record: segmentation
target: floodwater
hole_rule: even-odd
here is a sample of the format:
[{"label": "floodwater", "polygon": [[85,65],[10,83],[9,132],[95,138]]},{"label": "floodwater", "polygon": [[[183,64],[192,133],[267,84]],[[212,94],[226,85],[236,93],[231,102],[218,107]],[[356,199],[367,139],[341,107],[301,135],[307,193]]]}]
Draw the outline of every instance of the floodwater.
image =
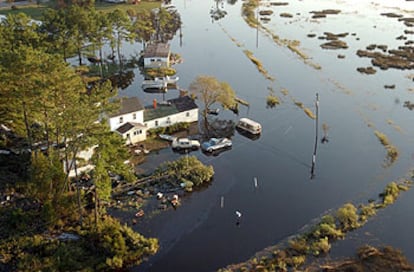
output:
[{"label": "floodwater", "polygon": [[[215,170],[214,180],[210,185],[184,197],[181,207],[144,219],[133,227],[146,236],[157,237],[160,242],[160,252],[133,271],[213,271],[232,263],[244,261],[265,247],[279,243],[325,213],[338,208],[346,202],[363,203],[377,196],[389,182],[405,176],[414,165],[414,112],[403,106],[405,101],[414,102],[413,71],[375,68],[377,72],[372,75],[360,74],[356,68],[372,66],[370,59],[357,57],[356,51],[372,44],[385,44],[392,50],[414,38],[414,34],[405,34],[406,40],[396,38],[410,28],[397,19],[379,15],[385,12],[393,12],[414,18],[414,3],[407,1],[291,1],[285,6],[263,6],[259,10],[273,10],[270,21],[263,24],[269,31],[283,39],[300,41],[299,49],[310,58],[306,62],[283,45],[277,45],[266,32],[249,27],[241,17],[241,1],[231,4],[224,2],[217,5],[228,14],[217,22],[210,19],[210,9],[216,7],[215,1],[197,0],[179,0],[171,2],[179,10],[183,23],[181,40],[178,34],[171,42],[172,51],[181,55],[184,62],[175,66],[178,72],[180,87],[186,89],[198,75],[211,75],[230,84],[239,97],[249,102],[251,107],[240,106],[239,116],[223,109],[216,118],[236,120],[241,117],[248,117],[262,123],[264,133],[255,142],[235,132],[233,138],[233,148],[216,156],[207,156],[199,151],[192,153],[205,163],[213,165]],[[331,256],[351,255],[359,244],[369,242],[378,245],[387,244],[401,249],[410,260],[414,263],[414,245],[412,241],[414,225],[414,192],[411,190],[402,194],[395,204],[382,211],[362,228],[351,234],[348,239],[334,243]],[[300,102],[315,113],[316,92],[319,94],[319,139],[323,136],[322,123],[328,125],[328,143],[318,145],[314,178],[310,178],[315,136],[315,121],[309,118],[294,102]],[[120,93],[125,96],[137,96],[146,104],[151,104],[152,100],[176,97],[179,93],[172,89],[166,95],[144,93],[140,87],[143,77],[136,72],[134,83]],[[341,39],[347,43],[349,49],[325,50],[319,46],[327,40],[318,39],[325,32],[350,34]],[[374,134],[375,130],[384,133],[399,150],[398,161],[385,167],[386,151]],[[166,149],[148,157],[147,168],[155,167],[158,163],[182,156]],[[250,50],[275,81],[268,80],[244,54],[243,50]],[[342,13],[312,20],[310,10],[341,9]],[[274,108],[266,108],[266,99],[270,88],[282,103]],[[134,54],[140,50],[140,44],[124,45],[124,51]],[[291,13],[291,18],[279,17],[282,12]],[[236,210],[243,214],[237,225]],[[383,85],[395,85],[395,89],[386,89]],[[314,68],[311,63],[321,65],[320,70]],[[258,187],[253,186],[256,177]],[[313,39],[308,34],[317,34]]]}]

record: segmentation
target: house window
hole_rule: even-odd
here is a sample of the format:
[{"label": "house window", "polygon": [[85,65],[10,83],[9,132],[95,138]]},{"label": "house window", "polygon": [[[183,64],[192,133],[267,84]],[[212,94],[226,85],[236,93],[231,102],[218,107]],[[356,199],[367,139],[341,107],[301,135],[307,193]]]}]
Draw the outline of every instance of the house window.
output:
[{"label": "house window", "polygon": [[133,118],[135,121],[136,117],[136,113],[133,113]]},{"label": "house window", "polygon": [[123,117],[120,117],[119,119],[119,123],[123,123]]},{"label": "house window", "polygon": [[155,59],[150,59],[150,62],[155,62]]},{"label": "house window", "polygon": [[186,117],[189,117],[190,116],[190,112],[186,112]]},{"label": "house window", "polygon": [[130,134],[128,134],[130,133],[126,134],[126,138],[130,138]]},{"label": "house window", "polygon": [[158,126],[158,121],[155,121],[155,126]]},{"label": "house window", "polygon": [[166,123],[169,124],[171,123],[170,117],[167,117],[167,119]]}]

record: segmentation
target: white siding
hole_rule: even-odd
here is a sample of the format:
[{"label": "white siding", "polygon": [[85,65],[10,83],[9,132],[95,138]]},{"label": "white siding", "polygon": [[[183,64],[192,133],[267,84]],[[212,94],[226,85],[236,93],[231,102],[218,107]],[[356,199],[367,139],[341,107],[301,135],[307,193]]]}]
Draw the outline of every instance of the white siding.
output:
[{"label": "white siding", "polygon": [[127,132],[123,134],[122,133],[122,138],[125,139],[125,142],[127,145],[132,144],[146,140],[146,135],[147,129],[145,128],[133,128]]},{"label": "white siding", "polygon": [[[143,110],[138,111],[122,115],[116,116],[109,118],[109,120],[110,130],[113,131],[120,127],[122,125],[128,122],[137,123],[143,123],[144,118],[143,117]],[[122,117],[122,122],[120,122],[120,118]],[[134,117],[134,113],[135,115],[135,120]]]},{"label": "white siding", "polygon": [[144,67],[147,68],[152,68],[165,67],[169,67],[169,58],[156,57],[152,57],[150,58],[144,58]]},{"label": "white siding", "polygon": [[198,121],[198,109],[193,109],[188,111],[182,112],[164,117],[151,120],[150,120],[144,123],[146,124],[148,129],[160,127],[164,127],[172,125],[178,123],[183,122],[187,122],[189,123]]}]

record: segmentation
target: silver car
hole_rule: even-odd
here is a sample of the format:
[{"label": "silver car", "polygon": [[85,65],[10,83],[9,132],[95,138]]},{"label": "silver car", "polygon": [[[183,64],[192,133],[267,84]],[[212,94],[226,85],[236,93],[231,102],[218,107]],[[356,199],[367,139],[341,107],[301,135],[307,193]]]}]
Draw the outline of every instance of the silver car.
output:
[{"label": "silver car", "polygon": [[215,151],[216,150],[224,148],[228,148],[232,146],[232,142],[230,139],[226,138],[211,138],[207,141],[202,143],[201,147],[204,151],[211,152]]}]

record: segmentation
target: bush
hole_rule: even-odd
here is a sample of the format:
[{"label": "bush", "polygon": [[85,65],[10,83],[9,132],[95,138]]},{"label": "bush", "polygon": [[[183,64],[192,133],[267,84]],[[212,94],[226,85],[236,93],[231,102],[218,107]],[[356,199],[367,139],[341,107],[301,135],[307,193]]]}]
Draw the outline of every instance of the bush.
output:
[{"label": "bush", "polygon": [[323,253],[328,253],[331,247],[330,243],[329,245],[329,241],[328,237],[323,237],[325,238],[320,238],[320,239],[312,243],[311,248],[312,253],[316,256],[317,256]]},{"label": "bush", "polygon": [[280,104],[280,102],[277,96],[273,94],[269,94],[266,99],[267,106],[271,108],[275,107],[276,105]]},{"label": "bush", "polygon": [[360,226],[358,221],[359,218],[357,213],[357,209],[353,204],[349,203],[346,204],[345,204],[340,208],[339,208],[336,214],[337,218],[342,226],[342,230],[344,231],[348,231],[356,228]]},{"label": "bush", "polygon": [[309,246],[306,239],[304,238],[295,238],[288,241],[289,247],[291,249],[295,251],[296,253],[301,254],[305,254],[308,252],[309,248]]},{"label": "bush", "polygon": [[164,127],[160,127],[148,130],[148,136],[153,137],[154,137],[160,134],[173,134],[177,132],[186,130],[190,127],[190,123],[184,122],[179,122],[181,123],[177,123],[170,126]]},{"label": "bush", "polygon": [[376,213],[375,204],[373,203],[371,203],[367,205],[362,205],[359,210],[360,210],[359,215],[360,221],[364,223],[371,217],[375,215]]}]

